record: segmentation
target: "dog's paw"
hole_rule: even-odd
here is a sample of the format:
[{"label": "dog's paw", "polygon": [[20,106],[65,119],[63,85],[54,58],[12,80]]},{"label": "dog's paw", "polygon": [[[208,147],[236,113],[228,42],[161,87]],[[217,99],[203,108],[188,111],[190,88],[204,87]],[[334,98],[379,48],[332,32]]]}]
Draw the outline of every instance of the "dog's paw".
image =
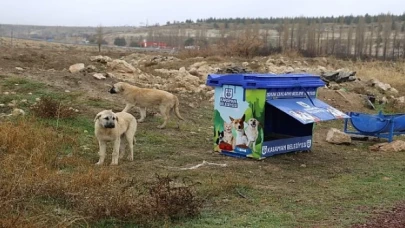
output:
[{"label": "dog's paw", "polygon": [[104,163],[98,162],[94,164],[98,166],[99,166],[103,164]]},{"label": "dog's paw", "polygon": [[127,159],[129,161],[133,161],[134,160],[132,156],[128,156]]},{"label": "dog's paw", "polygon": [[144,122],[144,119],[138,119],[137,122],[140,123]]},{"label": "dog's paw", "polygon": [[110,166],[117,166],[119,164],[117,163],[114,162],[110,163]]},{"label": "dog's paw", "polygon": [[162,129],[166,127],[162,125],[160,125],[156,127],[159,129]]}]

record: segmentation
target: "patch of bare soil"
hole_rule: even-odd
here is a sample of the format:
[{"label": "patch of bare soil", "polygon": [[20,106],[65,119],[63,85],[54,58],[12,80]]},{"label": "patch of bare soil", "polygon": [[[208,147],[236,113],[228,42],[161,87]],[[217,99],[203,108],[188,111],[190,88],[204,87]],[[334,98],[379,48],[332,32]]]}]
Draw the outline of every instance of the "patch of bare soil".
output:
[{"label": "patch of bare soil", "polygon": [[351,227],[354,228],[401,228],[405,227],[405,203],[402,202],[396,206],[391,209],[392,210],[382,212],[374,216],[367,222],[363,224],[357,224]]}]

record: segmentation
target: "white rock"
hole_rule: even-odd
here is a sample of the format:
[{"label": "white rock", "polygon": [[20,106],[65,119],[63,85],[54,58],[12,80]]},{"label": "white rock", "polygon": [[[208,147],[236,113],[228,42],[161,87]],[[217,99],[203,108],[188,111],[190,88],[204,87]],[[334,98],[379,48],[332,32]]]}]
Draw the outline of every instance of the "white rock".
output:
[{"label": "white rock", "polygon": [[93,77],[99,80],[106,79],[106,77],[101,73],[96,73],[92,75],[94,76]]},{"label": "white rock", "polygon": [[25,111],[21,109],[15,108],[14,108],[11,114],[14,116],[16,116],[25,115]]},{"label": "white rock", "polygon": [[405,151],[405,142],[401,140],[396,140],[394,141],[388,144],[388,142],[376,144],[372,146],[369,147],[370,150],[375,151],[392,152],[396,152]]},{"label": "white rock", "polygon": [[85,65],[82,63],[79,63],[72,65],[69,67],[69,71],[72,73],[77,73],[83,71],[85,69]]},{"label": "white rock", "polygon": [[16,70],[20,71],[24,71],[24,69],[20,67],[15,67]]},{"label": "white rock", "polygon": [[398,90],[392,87],[388,89],[388,93],[389,92],[393,94],[397,94],[400,92]]},{"label": "white rock", "polygon": [[347,134],[335,128],[331,128],[327,133],[326,137],[326,141],[333,144],[350,144],[351,142],[351,137]]},{"label": "white rock", "polygon": [[123,60],[116,59],[111,62],[109,62],[107,63],[107,67],[112,70],[115,71],[122,73],[134,73],[136,70],[132,65],[128,63],[124,60]]}]

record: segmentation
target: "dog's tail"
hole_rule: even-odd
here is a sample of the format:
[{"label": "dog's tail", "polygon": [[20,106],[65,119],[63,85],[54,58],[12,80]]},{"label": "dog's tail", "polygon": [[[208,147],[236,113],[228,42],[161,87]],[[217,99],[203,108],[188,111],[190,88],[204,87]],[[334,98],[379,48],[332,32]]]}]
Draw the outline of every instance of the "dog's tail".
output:
[{"label": "dog's tail", "polygon": [[174,107],[173,107],[175,114],[179,119],[184,120],[184,118],[180,115],[179,108],[179,102],[178,97],[174,95],[175,101]]}]

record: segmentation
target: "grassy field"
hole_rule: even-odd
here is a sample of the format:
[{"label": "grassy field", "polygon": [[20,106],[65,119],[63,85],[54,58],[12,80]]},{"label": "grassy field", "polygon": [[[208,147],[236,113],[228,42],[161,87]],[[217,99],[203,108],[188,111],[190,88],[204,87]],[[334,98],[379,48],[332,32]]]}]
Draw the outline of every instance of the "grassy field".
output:
[{"label": "grassy field", "polygon": [[[20,107],[27,108],[35,102],[35,98],[49,95],[61,105],[80,110],[66,118],[50,117],[44,118],[30,111],[26,116],[0,120],[0,227],[84,227],[240,227],[347,227],[365,220],[370,213],[391,207],[405,197],[404,153],[369,152],[367,147],[374,142],[357,142],[350,146],[337,146],[324,143],[324,135],[330,127],[343,128],[341,120],[317,124],[313,151],[308,153],[293,153],[277,156],[260,161],[225,157],[212,152],[211,147],[212,106],[205,101],[197,108],[182,111],[187,120],[180,123],[180,129],[176,128],[174,117],[166,129],[160,131],[155,127],[161,119],[148,115],[146,122],[139,124],[134,162],[121,161],[118,167],[96,167],[98,145],[93,135],[93,118],[97,111],[113,105],[103,100],[86,100],[83,94],[75,93],[68,94],[38,82],[7,76],[1,76],[1,89],[16,94],[0,95],[0,103],[7,104],[13,100],[20,101],[26,99],[28,103],[22,103]],[[226,167],[205,166],[192,170],[182,170],[173,167],[190,167],[200,163],[204,160],[227,165]],[[0,108],[4,112],[12,110],[8,106]],[[169,183],[164,177],[169,177],[174,180]]]}]

